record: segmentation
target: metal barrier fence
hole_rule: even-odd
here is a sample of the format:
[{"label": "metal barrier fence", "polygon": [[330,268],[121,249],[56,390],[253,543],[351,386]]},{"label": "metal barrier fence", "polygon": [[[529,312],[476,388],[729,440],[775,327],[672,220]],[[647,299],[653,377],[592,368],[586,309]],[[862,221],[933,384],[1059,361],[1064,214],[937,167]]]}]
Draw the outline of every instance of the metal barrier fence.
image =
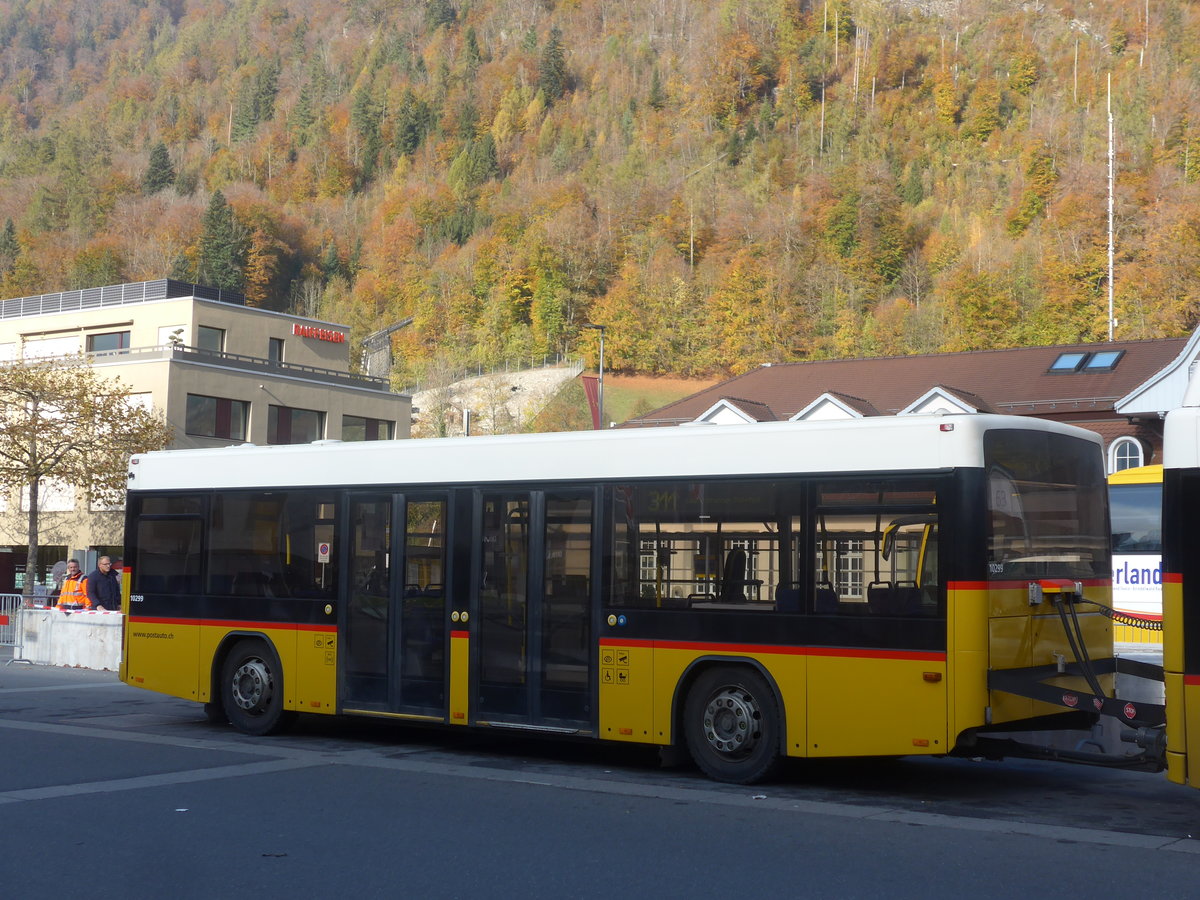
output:
[{"label": "metal barrier fence", "polygon": [[0,646],[17,646],[18,610],[23,606],[24,598],[19,594],[0,594]]}]

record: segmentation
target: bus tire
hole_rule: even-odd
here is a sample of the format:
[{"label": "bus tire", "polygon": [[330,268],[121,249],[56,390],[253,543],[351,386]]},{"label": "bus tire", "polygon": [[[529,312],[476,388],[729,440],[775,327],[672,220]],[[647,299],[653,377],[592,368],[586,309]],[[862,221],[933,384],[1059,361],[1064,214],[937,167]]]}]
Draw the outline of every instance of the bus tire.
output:
[{"label": "bus tire", "polygon": [[706,670],[695,681],[688,693],[684,710],[684,732],[689,752],[699,768],[715,781],[738,784],[753,784],[775,775],[782,763],[780,748],[780,719],[773,691],[765,679],[749,667],[723,666]]},{"label": "bus tire", "polygon": [[261,736],[279,733],[291,725],[296,713],[283,709],[283,688],[282,675],[274,655],[261,640],[246,639],[236,643],[227,656],[222,667],[221,688],[221,699],[226,715],[233,726],[246,734]]}]

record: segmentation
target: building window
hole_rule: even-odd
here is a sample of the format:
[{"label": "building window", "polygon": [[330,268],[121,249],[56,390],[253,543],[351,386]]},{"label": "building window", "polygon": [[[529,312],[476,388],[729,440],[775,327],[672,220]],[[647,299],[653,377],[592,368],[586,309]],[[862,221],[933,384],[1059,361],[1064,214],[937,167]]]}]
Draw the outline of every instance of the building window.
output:
[{"label": "building window", "polygon": [[324,412],[271,405],[268,409],[268,444],[295,444],[308,443],[322,438],[324,429]]},{"label": "building window", "polygon": [[[67,512],[75,510],[75,489],[62,479],[46,477],[41,480],[39,485],[38,504],[39,512]],[[30,491],[28,486],[23,486],[21,490],[21,512],[26,513],[30,511]]]},{"label": "building window", "polygon": [[1110,471],[1115,472],[1144,465],[1144,452],[1141,442],[1136,439],[1128,437],[1122,437],[1113,442],[1110,447]]},{"label": "building window", "polygon": [[270,338],[268,349],[268,360],[274,363],[280,363],[284,361],[284,340],[280,338]]},{"label": "building window", "polygon": [[130,331],[120,331],[88,335],[86,339],[86,347],[88,352],[100,352],[126,349],[130,348]]},{"label": "building window", "polygon": [[342,441],[363,441],[390,440],[393,435],[393,423],[389,421],[355,416],[342,416]]},{"label": "building window", "polygon": [[198,326],[197,331],[197,345],[199,349],[207,350],[215,352],[223,352],[225,348],[225,330],[207,326]]},{"label": "building window", "polygon": [[187,398],[186,421],[186,434],[205,437],[245,441],[249,403],[244,401],[189,394]]},{"label": "building window", "polygon": [[1110,372],[1114,370],[1124,354],[1125,350],[1105,350],[1093,352],[1072,351],[1061,353],[1050,367],[1049,372],[1053,374],[1057,373],[1090,372]]},{"label": "building window", "polygon": [[1092,353],[1084,365],[1084,371],[1092,372],[1103,371],[1112,371],[1120,360],[1124,354],[1125,350],[1113,350],[1111,351],[1101,351]]}]

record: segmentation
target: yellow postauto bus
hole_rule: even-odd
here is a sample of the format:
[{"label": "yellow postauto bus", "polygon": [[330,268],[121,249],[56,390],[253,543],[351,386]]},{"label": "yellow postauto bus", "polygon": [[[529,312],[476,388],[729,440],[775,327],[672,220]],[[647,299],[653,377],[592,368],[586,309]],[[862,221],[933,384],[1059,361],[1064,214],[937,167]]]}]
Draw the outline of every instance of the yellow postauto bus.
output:
[{"label": "yellow postauto bus", "polygon": [[1114,633],[1118,643],[1160,644],[1162,639],[1162,580],[1163,568],[1162,529],[1163,465],[1158,464],[1124,469],[1108,476],[1113,543],[1113,582],[1112,605],[1116,611]]},{"label": "yellow postauto bus", "polygon": [[[1197,550],[1196,512],[1200,498],[1200,407],[1188,406],[1167,413],[1164,431],[1163,507],[1163,661],[1168,722],[1167,772],[1169,780],[1200,787],[1200,769],[1189,764],[1190,757],[1200,753],[1200,554]],[[1184,401],[1193,400],[1190,389]]]},{"label": "yellow postauto bus", "polygon": [[[1110,603],[1111,557],[1103,457],[1096,434],[1031,418],[972,415],[883,417],[857,421],[636,429],[579,433],[171,451],[135,456],[130,465],[125,558],[129,574],[122,677],[126,683],[202,703],[208,715],[254,735],[277,732],[297,714],[370,716],[463,729],[504,729],[687,748],[701,770],[719,780],[746,784],[772,776],[785,757],[940,755],[1036,756],[1127,767],[1162,768],[1163,707],[1117,700]],[[1081,750],[1101,717],[1119,723],[1126,739],[1117,748]]]}]

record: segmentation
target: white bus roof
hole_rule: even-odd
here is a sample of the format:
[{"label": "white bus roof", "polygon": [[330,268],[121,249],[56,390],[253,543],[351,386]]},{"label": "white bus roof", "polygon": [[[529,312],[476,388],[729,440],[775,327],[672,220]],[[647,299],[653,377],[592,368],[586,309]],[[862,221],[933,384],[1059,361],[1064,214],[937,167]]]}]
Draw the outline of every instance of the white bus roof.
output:
[{"label": "white bus roof", "polygon": [[1192,468],[1200,466],[1200,407],[1183,407],[1172,410],[1167,414],[1164,427],[1163,460],[1164,468],[1170,469],[1181,468]]},{"label": "white bus roof", "polygon": [[1099,436],[1090,431],[1035,418],[991,415],[894,416],[838,421],[683,426],[500,436],[267,446],[242,445],[225,448],[166,451],[137,455],[130,461],[130,491],[315,486],[457,484],[758,475],[812,472],[873,472],[897,470],[929,470],[983,466],[982,436],[987,429],[1015,429],[1068,435],[1100,444]]}]

